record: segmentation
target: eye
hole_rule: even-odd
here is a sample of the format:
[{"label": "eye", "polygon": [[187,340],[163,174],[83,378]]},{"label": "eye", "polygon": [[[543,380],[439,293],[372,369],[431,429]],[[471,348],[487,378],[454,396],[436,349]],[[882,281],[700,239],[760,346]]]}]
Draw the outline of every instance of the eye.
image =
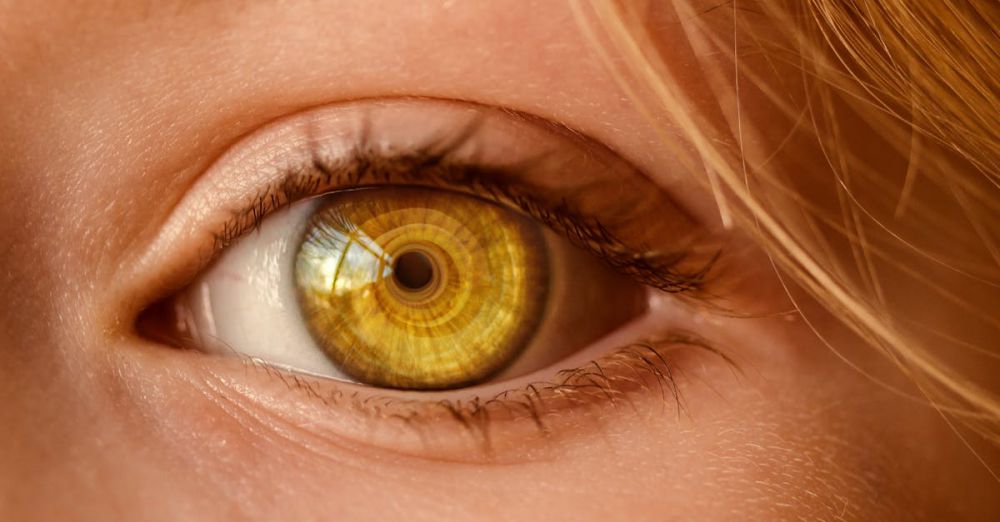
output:
[{"label": "eye", "polygon": [[637,325],[648,325],[651,305],[664,297],[697,293],[711,258],[698,245],[690,219],[653,184],[611,152],[563,130],[499,111],[448,104],[409,101],[333,108],[300,121],[268,130],[248,147],[225,159],[217,171],[241,174],[245,185],[249,164],[271,179],[242,207],[224,213],[221,230],[213,233],[214,260],[186,288],[145,313],[142,324],[155,326],[156,336],[208,352],[241,354],[296,371],[382,388],[440,390],[503,381],[554,367],[596,343]]},{"label": "eye", "polygon": [[204,346],[234,350],[295,369],[380,387],[426,389],[450,388],[478,383],[504,373],[511,376],[535,370],[594,340],[644,311],[646,289],[622,276],[534,220],[497,204],[466,195],[436,189],[388,187],[341,191],[297,204],[287,212],[264,219],[259,232],[241,238],[178,302]]}]

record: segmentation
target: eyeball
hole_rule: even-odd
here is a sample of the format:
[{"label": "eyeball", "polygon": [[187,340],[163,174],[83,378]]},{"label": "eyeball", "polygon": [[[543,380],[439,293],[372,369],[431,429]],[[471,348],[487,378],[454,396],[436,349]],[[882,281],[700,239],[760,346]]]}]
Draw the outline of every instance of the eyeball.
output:
[{"label": "eyeball", "polygon": [[266,218],[259,231],[248,235],[230,249],[176,302],[183,327],[198,344],[218,352],[232,351],[296,370],[379,387],[418,390],[452,389],[531,372],[573,353],[644,312],[647,299],[646,287],[632,281],[529,217],[490,201],[445,190],[407,187],[387,187],[340,191],[295,205],[290,210]]}]

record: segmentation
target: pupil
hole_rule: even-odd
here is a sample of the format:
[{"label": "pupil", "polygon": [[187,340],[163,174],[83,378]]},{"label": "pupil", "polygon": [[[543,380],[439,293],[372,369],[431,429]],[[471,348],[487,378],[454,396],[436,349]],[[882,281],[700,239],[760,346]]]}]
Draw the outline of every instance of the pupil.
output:
[{"label": "pupil", "polygon": [[431,261],[427,255],[419,252],[407,252],[396,258],[393,268],[393,276],[399,285],[408,290],[419,290],[425,287],[431,282],[434,272],[434,268]]}]

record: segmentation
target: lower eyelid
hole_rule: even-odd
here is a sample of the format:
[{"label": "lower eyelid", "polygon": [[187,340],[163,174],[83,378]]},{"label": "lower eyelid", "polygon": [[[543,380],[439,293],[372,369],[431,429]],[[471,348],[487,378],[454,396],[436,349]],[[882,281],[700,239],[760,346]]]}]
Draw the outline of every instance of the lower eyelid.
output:
[{"label": "lower eyelid", "polygon": [[627,417],[677,419],[684,411],[685,368],[695,364],[734,365],[727,356],[696,335],[677,330],[654,341],[630,344],[573,369],[550,374],[546,380],[527,381],[518,388],[488,395],[480,392],[459,398],[420,399],[420,393],[394,393],[288,372],[251,358],[212,358],[198,384],[246,414],[272,419],[285,426],[309,427],[303,435],[338,445],[356,445],[376,451],[422,459],[469,462],[512,463],[554,458],[561,449],[561,443],[579,436],[590,436]]},{"label": "lower eyelid", "polygon": [[[384,100],[378,103],[355,103],[321,108],[262,129],[236,146],[208,171],[179,210],[174,234],[190,236],[192,227],[214,233],[216,250],[232,242],[248,226],[252,229],[260,214],[292,202],[284,199],[313,196],[329,191],[356,187],[356,173],[331,171],[371,140],[376,158],[392,157],[391,153],[414,154],[436,140],[446,140],[478,114],[489,115],[475,132],[475,141],[460,146],[449,160],[508,171],[503,176],[517,190],[517,197],[544,192],[552,202],[536,201],[546,213],[569,193],[579,192],[587,202],[579,214],[613,230],[616,242],[647,245],[654,252],[677,247],[681,237],[697,227],[694,219],[671,197],[622,158],[591,140],[531,123],[523,117],[502,116],[497,109],[450,102],[423,100]],[[483,172],[460,172],[450,186],[443,187],[443,181],[424,180],[428,185],[459,190],[462,184],[487,174]],[[541,173],[524,166],[538,163],[539,156],[550,162],[569,162],[573,176],[537,165]],[[698,270],[706,259],[697,259],[680,271]],[[365,127],[366,118],[370,119],[372,136],[354,127]],[[625,245],[616,245],[607,252],[625,257],[621,251]],[[410,130],[403,122],[412,120],[425,123]],[[415,183],[415,179],[390,179],[394,183]],[[608,190],[628,195],[607,198]],[[658,244],[669,237],[671,245]],[[652,242],[648,234],[657,232]]]}]

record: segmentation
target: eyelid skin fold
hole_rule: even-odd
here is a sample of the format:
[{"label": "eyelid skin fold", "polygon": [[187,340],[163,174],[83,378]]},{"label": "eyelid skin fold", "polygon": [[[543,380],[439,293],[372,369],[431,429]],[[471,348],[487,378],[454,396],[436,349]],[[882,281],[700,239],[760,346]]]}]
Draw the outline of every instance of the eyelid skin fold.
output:
[{"label": "eyelid skin fold", "polygon": [[[139,274],[167,274],[167,292],[186,284],[227,245],[258,224],[267,214],[301,199],[339,189],[389,184],[426,186],[468,192],[526,212],[641,282],[668,291],[692,291],[714,261],[720,245],[675,200],[610,150],[560,126],[517,113],[475,105],[432,100],[404,99],[363,101],[323,107],[268,125],[235,145],[199,179],[170,216],[154,242],[135,266]],[[145,296],[149,303],[166,296],[162,294]]]}]

